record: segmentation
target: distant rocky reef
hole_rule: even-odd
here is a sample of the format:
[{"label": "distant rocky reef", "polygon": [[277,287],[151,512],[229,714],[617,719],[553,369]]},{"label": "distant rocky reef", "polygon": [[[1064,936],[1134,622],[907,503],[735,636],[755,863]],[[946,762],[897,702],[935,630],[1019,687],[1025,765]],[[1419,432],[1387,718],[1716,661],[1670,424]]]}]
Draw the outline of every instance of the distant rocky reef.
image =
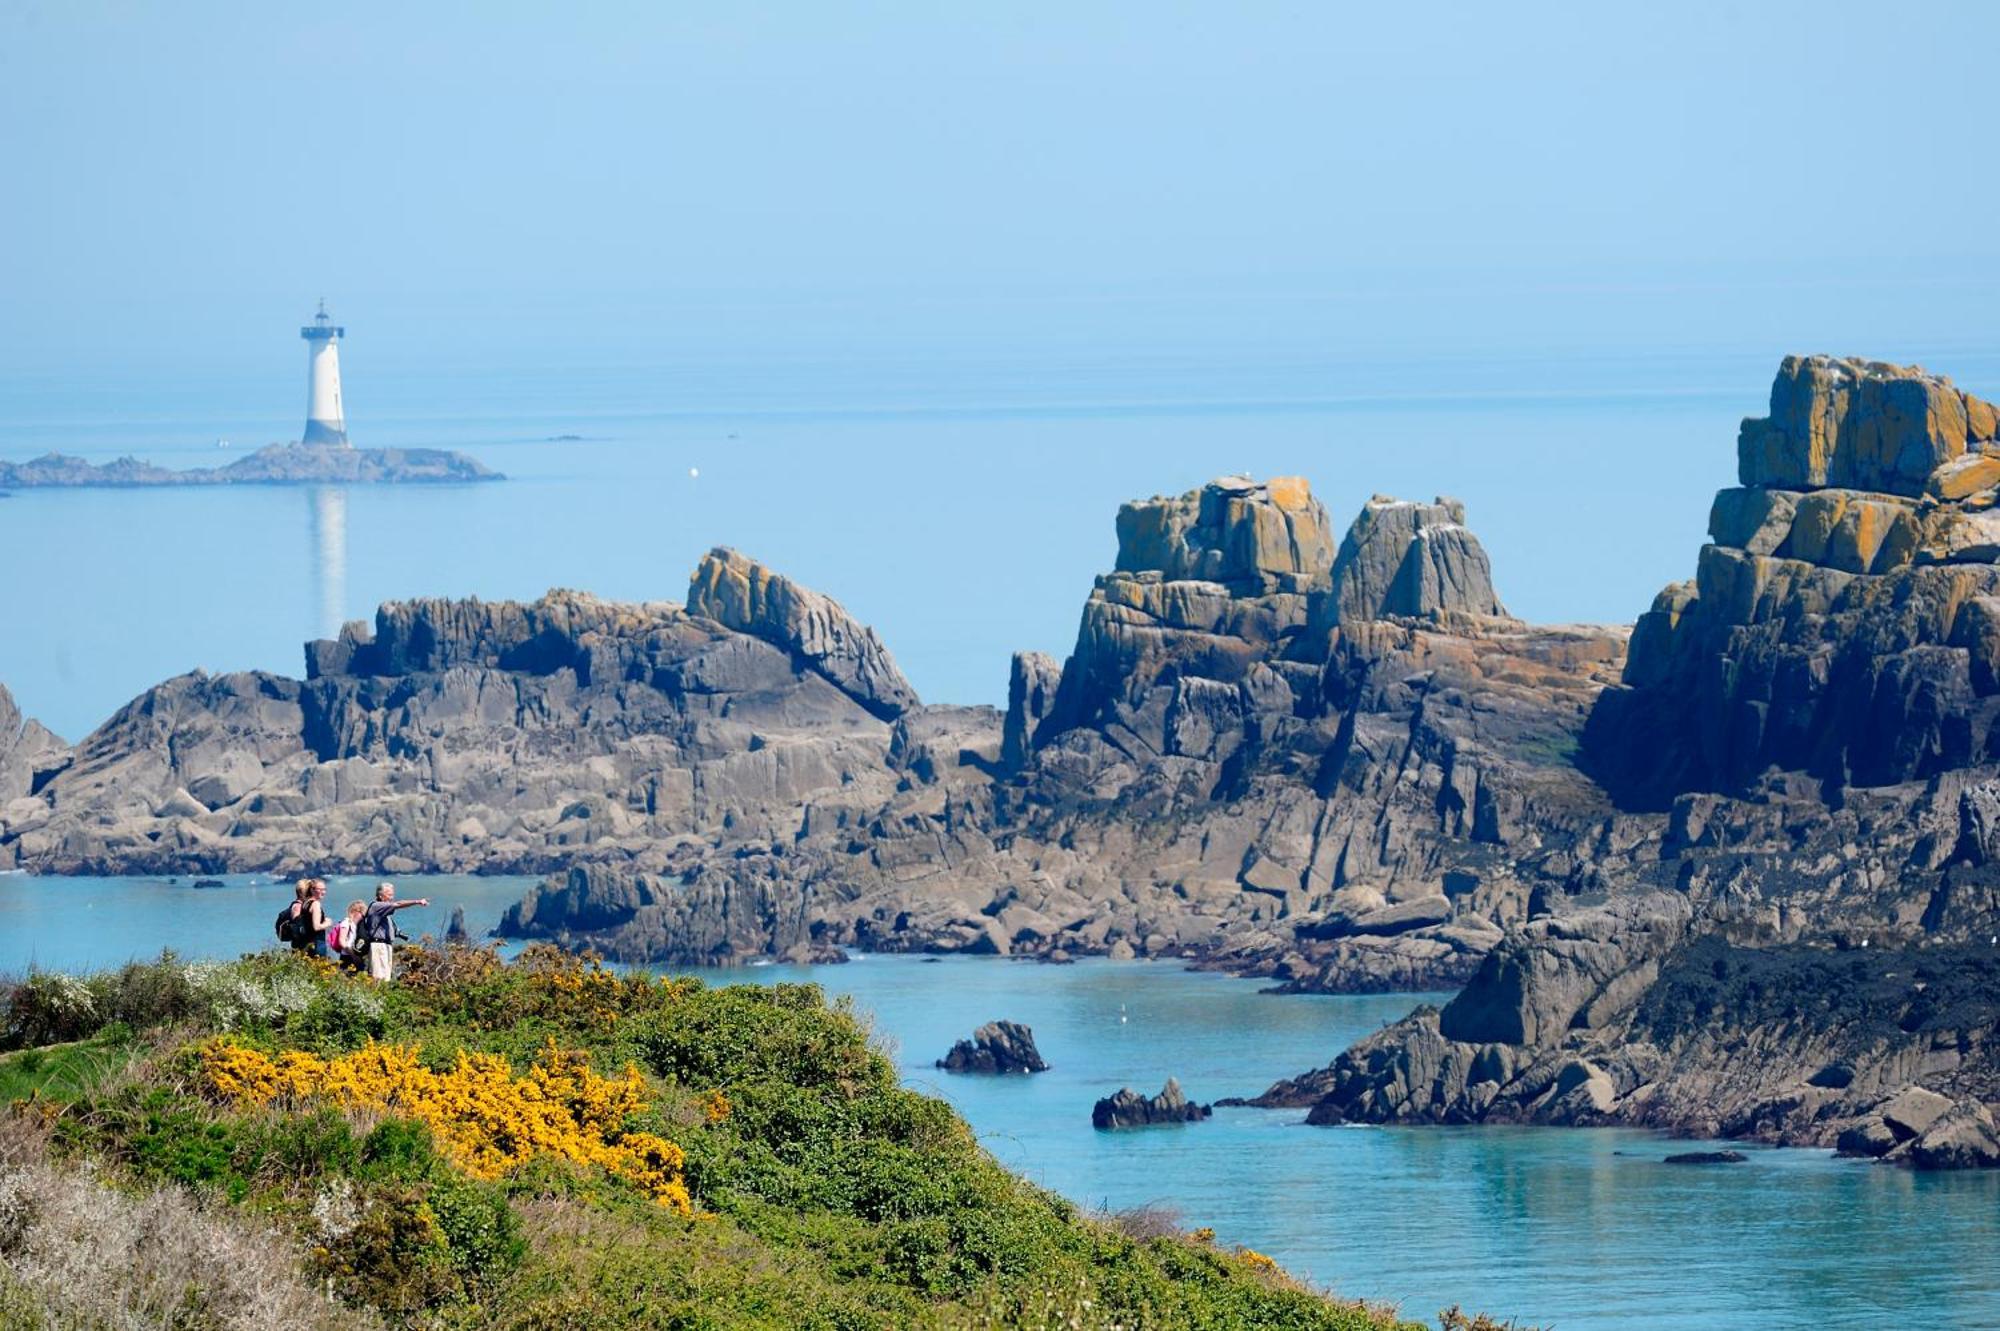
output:
[{"label": "distant rocky reef", "polygon": [[362,449],[330,444],[281,443],[268,445],[223,466],[175,470],[143,462],[128,456],[101,465],[53,452],[23,463],[0,462],[0,489],[77,488],[128,488],[233,485],[396,484],[453,483],[502,480],[504,476],[465,454],[439,449]]}]

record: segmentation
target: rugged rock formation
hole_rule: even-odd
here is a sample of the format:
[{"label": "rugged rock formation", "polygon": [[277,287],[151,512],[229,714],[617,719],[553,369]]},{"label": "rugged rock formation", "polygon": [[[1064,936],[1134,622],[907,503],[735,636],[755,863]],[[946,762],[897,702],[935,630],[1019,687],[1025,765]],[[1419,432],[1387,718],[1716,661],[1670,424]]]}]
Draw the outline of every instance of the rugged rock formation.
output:
[{"label": "rugged rock formation", "polygon": [[[1667,588],[1635,628],[1622,683],[1598,697],[1584,733],[1582,763],[1625,808],[1603,826],[1625,845],[1592,847],[1589,892],[1537,904],[1444,1009],[1428,1008],[1352,1047],[1327,1068],[1273,1086],[1262,1102],[1311,1105],[1311,1121],[1634,1122],[1703,1135],[1752,1136],[1943,1166],[1985,1160],[1990,1105],[2000,1098],[2000,872],[1996,872],[2000,689],[1988,642],[2000,547],[1979,537],[2000,494],[1993,408],[1916,369],[1813,357],[1786,361],[1774,386],[1770,417],[1745,422],[1739,449],[1741,487],[1718,496],[1695,582]],[[1908,1117],[1909,1105],[1931,1107],[1941,1135]]]},{"label": "rugged rock formation", "polygon": [[[359,624],[308,648],[306,681],[259,673],[184,676],[151,689],[84,740],[31,800],[0,806],[0,844],[23,865],[54,872],[277,870],[561,870],[576,862],[671,857],[681,843],[747,843],[780,852],[807,825],[840,827],[887,804],[901,778],[889,762],[893,728],[875,713],[909,694],[885,656],[831,602],[779,592],[746,621],[785,640],[781,646],[667,603],[621,605],[560,591],[531,604],[423,600],[382,606],[372,632]],[[754,876],[727,859],[714,869],[740,892]],[[989,750],[997,748],[997,717],[985,711]],[[803,909],[792,887],[786,911]]]},{"label": "rugged rock formation", "polygon": [[1043,1060],[1036,1046],[1032,1032],[1027,1026],[1009,1021],[994,1021],[979,1027],[970,1039],[957,1041],[944,1058],[937,1060],[935,1066],[949,1072],[987,1074],[1028,1074],[1046,1071],[1049,1065]]},{"label": "rugged rock formation", "polygon": [[1200,1121],[1212,1116],[1212,1107],[1189,1101],[1176,1079],[1169,1077],[1160,1093],[1149,1098],[1123,1087],[1113,1095],[1098,1100],[1092,1110],[1092,1126],[1100,1131]]},{"label": "rugged rock formation", "polygon": [[1337,622],[1354,623],[1393,617],[1447,620],[1463,616],[1506,618],[1492,585],[1489,561],[1481,544],[1467,527],[1463,502],[1443,497],[1428,505],[1375,495],[1344,537],[1332,573],[1331,605],[1337,610]]},{"label": "rugged rock formation", "polygon": [[60,738],[37,722],[22,715],[11,694],[0,685],[0,805],[31,794],[37,786],[37,780],[60,766],[67,753],[67,747]]},{"label": "rugged rock formation", "polygon": [[[37,722],[23,717],[10,693],[0,685],[0,827],[4,827],[10,809],[23,816],[33,816],[36,807],[30,797],[38,791],[42,783],[67,760],[68,748],[58,737]],[[0,838],[0,869],[16,868],[17,851]]]},{"label": "rugged rock formation", "polygon": [[837,603],[727,548],[717,548],[700,562],[689,589],[688,612],[783,648],[883,719],[891,720],[919,704],[916,696],[873,631],[853,621]]},{"label": "rugged rock formation", "polygon": [[456,483],[500,480],[505,478],[465,454],[435,449],[373,449],[296,442],[269,445],[221,467],[178,470],[148,464],[128,456],[103,464],[52,453],[21,463],[0,462],[0,487],[19,489],[54,488],[132,488],[244,484],[263,485]]},{"label": "rugged rock formation", "polygon": [[1786,360],[1772,389],[1770,416],[1745,421],[1739,443],[1741,487],[1718,494],[1694,582],[1668,587],[1635,627],[1623,688],[1609,694],[1592,723],[1591,769],[1629,803],[1663,806],[1687,789],[1743,794],[1768,770],[1802,772],[1837,786],[1887,786],[2000,760],[2000,509],[2000,439],[1994,438],[1994,408],[1917,369],[1813,356]]},{"label": "rugged rock formation", "polygon": [[1622,632],[1525,626],[1503,617],[1460,506],[1371,500],[1337,555],[1324,511],[1301,480],[1227,481],[1121,510],[1118,564],[1091,594],[1070,659],[1016,658],[1005,721],[986,708],[921,707],[877,639],[827,599],[728,550],[704,558],[681,605],[620,605],[560,592],[533,603],[401,602],[307,650],[307,678],[191,675],[151,690],[93,735],[32,803],[0,811],[0,847],[43,870],[542,870],[553,877],[507,920],[508,932],[588,944],[619,958],[678,962],[870,948],[1188,958],[1307,988],[1401,988],[1455,985],[1531,906],[1595,892],[1598,857],[1658,835],[1662,817],[1612,825],[1613,807],[1570,760],[1593,699],[1622,663]]}]

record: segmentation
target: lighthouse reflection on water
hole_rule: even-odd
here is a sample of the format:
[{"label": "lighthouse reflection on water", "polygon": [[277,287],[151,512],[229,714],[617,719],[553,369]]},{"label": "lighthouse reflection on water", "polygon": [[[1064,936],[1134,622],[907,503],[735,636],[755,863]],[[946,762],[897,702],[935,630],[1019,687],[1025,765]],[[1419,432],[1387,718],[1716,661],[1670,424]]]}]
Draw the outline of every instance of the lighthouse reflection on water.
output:
[{"label": "lighthouse reflection on water", "polygon": [[315,594],[311,637],[334,639],[345,621],[347,552],[346,530],[347,516],[347,493],[343,487],[312,487],[308,492]]}]

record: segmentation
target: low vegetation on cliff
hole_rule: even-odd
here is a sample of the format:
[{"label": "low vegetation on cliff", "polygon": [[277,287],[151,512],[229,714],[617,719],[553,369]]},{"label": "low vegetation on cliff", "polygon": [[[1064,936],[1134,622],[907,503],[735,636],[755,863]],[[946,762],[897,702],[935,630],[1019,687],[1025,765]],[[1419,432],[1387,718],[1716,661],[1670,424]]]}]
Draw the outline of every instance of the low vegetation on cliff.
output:
[{"label": "low vegetation on cliff", "polygon": [[698,981],[625,974],[543,947],[508,965],[482,950],[414,951],[406,980],[383,988],[315,962],[263,956],[225,964],[163,961],[81,979],[45,974],[5,987],[0,1123],[0,1325],[27,1327],[775,1328],[1040,1327],[1369,1329],[1408,1326],[1386,1312],[1334,1300],[1283,1275],[1268,1258],[1193,1234],[1096,1217],[1001,1170],[946,1104],[904,1088],[853,1013],[808,985],[710,987]]}]

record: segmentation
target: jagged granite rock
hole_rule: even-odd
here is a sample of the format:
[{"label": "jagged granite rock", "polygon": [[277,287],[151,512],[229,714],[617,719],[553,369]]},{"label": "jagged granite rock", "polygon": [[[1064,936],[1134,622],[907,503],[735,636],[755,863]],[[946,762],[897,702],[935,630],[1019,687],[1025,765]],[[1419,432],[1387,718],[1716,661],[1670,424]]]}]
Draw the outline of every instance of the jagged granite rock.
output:
[{"label": "jagged granite rock", "polygon": [[1047,654],[1036,652],[1016,652],[1011,661],[1007,707],[1002,738],[1001,761],[1003,768],[1011,773],[1026,766],[1032,753],[1034,734],[1053,707],[1062,672],[1061,664]]},{"label": "jagged granite rock", "polygon": [[38,781],[60,767],[67,757],[68,747],[59,737],[38,722],[23,716],[11,694],[4,686],[0,686],[0,812],[11,801],[30,795],[35,789]]},{"label": "jagged granite rock", "polygon": [[1869,361],[1788,357],[1773,386],[1770,417],[1745,421],[1740,446],[1741,487],[1718,494],[1694,582],[1668,588],[1636,627],[1623,687],[1606,693],[1586,737],[1586,765],[1629,806],[1661,807],[1685,789],[1741,794],[1770,769],[1804,772],[1834,785],[1887,786],[2000,760],[2000,514],[2000,447],[1991,406],[1920,370]]},{"label": "jagged granite rock", "polygon": [[548,939],[570,947],[588,947],[613,960],[671,965],[731,965],[768,957],[799,961],[836,960],[838,950],[818,942],[807,916],[808,899],[796,893],[768,855],[692,861],[680,879],[604,864],[578,865],[510,907],[496,933],[503,937]]},{"label": "jagged granite rock", "polygon": [[1976,1101],[1967,1100],[1960,1102],[1939,1118],[1909,1145],[1909,1161],[1914,1168],[1930,1170],[1978,1168],[2000,1168],[2000,1129],[1991,1110]]},{"label": "jagged granite rock", "polygon": [[1092,1109],[1092,1125],[1100,1131],[1200,1121],[1212,1116],[1212,1107],[1189,1101],[1176,1079],[1169,1076],[1162,1091],[1155,1096],[1147,1097],[1123,1087],[1113,1095],[1098,1100]]},{"label": "jagged granite rock", "polygon": [[999,1075],[1040,1073],[1048,1069],[1036,1046],[1032,1032],[1027,1026],[1012,1021],[996,1021],[980,1026],[969,1039],[957,1041],[944,1058],[937,1060],[935,1066],[949,1072]]},{"label": "jagged granite rock", "polygon": [[1247,591],[1302,590],[1330,569],[1334,550],[1324,510],[1312,498],[1305,479],[1280,476],[1262,484],[1242,475],[1223,478],[1175,498],[1160,497],[1124,504],[1117,515],[1118,554],[1115,569],[1121,573],[1157,572],[1166,580],[1216,583]]},{"label": "jagged granite rock", "polygon": [[[829,827],[883,807],[903,779],[889,761],[893,729],[871,712],[887,696],[865,671],[850,695],[803,655],[665,603],[623,605],[565,591],[528,604],[432,600],[385,604],[370,630],[351,625],[336,642],[312,645],[304,682],[263,673],[184,676],[149,690],[75,747],[66,765],[40,785],[32,805],[10,804],[1,841],[22,865],[48,872],[386,871],[561,871],[576,862],[670,855],[684,840],[783,845],[814,819]],[[998,718],[989,711],[960,723],[963,743],[997,752]]]},{"label": "jagged granite rock", "polygon": [[1739,436],[1739,468],[1742,484],[1794,490],[1811,490],[1829,486],[1919,496],[1940,468],[1962,457],[1970,446],[2000,440],[1994,407],[1956,389],[1948,379],[1915,368],[1848,358],[1787,356],[1772,387],[1769,416],[1745,420]]},{"label": "jagged granite rock", "polygon": [[800,585],[731,549],[717,548],[704,557],[693,575],[688,594],[688,612],[774,644],[794,654],[879,717],[889,721],[919,704],[917,697],[872,629],[856,623],[835,601]]},{"label": "jagged granite rock", "polygon": [[1327,599],[1333,612],[1319,611],[1314,621],[1354,623],[1396,617],[1443,619],[1457,615],[1505,618],[1506,614],[1492,586],[1490,563],[1482,545],[1467,526],[1464,503],[1444,496],[1427,505],[1378,494],[1368,502],[1343,539],[1331,573],[1332,587]]},{"label": "jagged granite rock", "polygon": [[464,454],[436,449],[380,449],[294,442],[271,444],[221,467],[177,470],[155,466],[127,456],[106,464],[93,464],[84,459],[50,453],[23,463],[0,462],[0,485],[16,489],[55,488],[136,488],[243,484],[260,485],[461,483],[502,480],[503,476]]},{"label": "jagged granite rock", "polygon": [[1305,628],[1308,592],[1325,584],[1332,557],[1325,512],[1301,480],[1283,479],[1263,485],[1228,477],[1180,497],[1127,504],[1119,512],[1119,551],[1114,571],[1101,576],[1085,605],[1076,647],[1064,666],[1054,700],[1033,736],[1037,747],[1074,728],[1153,726],[1147,709],[1163,713],[1171,690],[1189,676],[1230,688],[1248,678],[1254,665],[1281,657],[1287,641]]},{"label": "jagged granite rock", "polygon": [[[2000,604],[1992,596],[2000,545],[1984,538],[2000,470],[1988,464],[1991,408],[1918,371],[1791,361],[1780,373],[1771,421],[1746,425],[1744,487],[1718,496],[1695,582],[1668,587],[1636,625],[1621,685],[1598,693],[1583,731],[1582,763],[1620,806],[1601,826],[1626,845],[1571,846],[1580,874],[1568,895],[1533,901],[1458,996],[1359,1042],[1327,1067],[1273,1085],[1260,1102],[1310,1106],[1309,1121],[1635,1123],[1681,1132],[1825,1146],[1917,1164],[1977,1163],[2000,1088],[2000,979],[1995,722],[2000,719]],[[1934,1151],[1917,1146],[1949,1119]]]}]

